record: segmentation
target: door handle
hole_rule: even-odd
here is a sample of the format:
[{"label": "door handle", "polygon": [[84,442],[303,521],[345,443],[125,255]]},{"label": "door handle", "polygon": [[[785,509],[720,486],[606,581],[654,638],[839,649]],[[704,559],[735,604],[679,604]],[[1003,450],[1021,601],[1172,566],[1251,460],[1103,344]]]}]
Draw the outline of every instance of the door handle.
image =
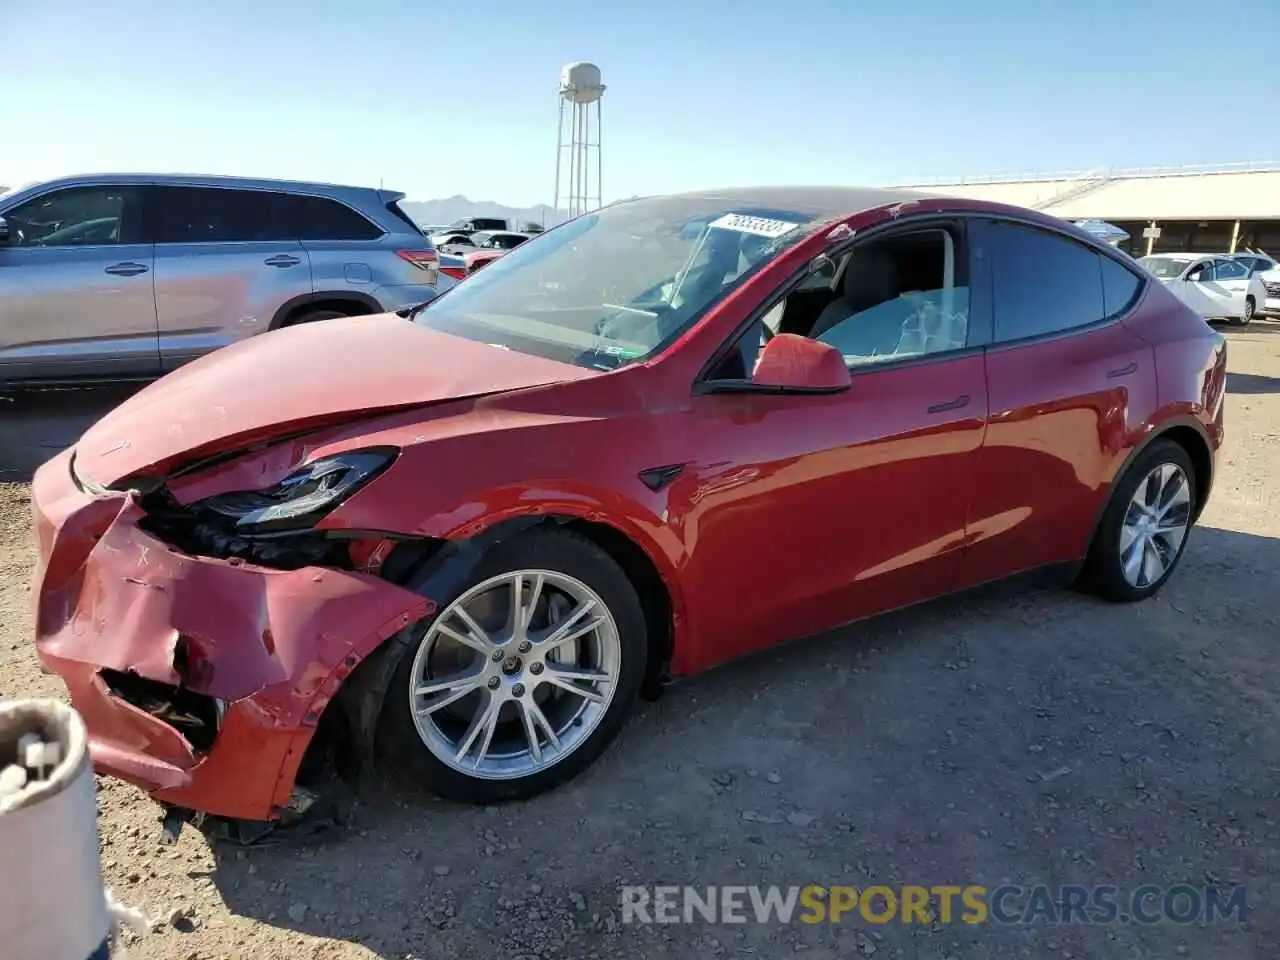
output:
[{"label": "door handle", "polygon": [[289,255],[280,254],[269,258],[264,261],[265,264],[275,267],[288,267],[298,265],[301,261],[300,259]]},{"label": "door handle", "polygon": [[1138,371],[1138,363],[1135,361],[1121,368],[1108,371],[1106,376],[1110,379],[1114,379],[1126,377]]},{"label": "door handle", "polygon": [[109,274],[128,277],[133,276],[147,272],[149,268],[145,265],[133,262],[123,262],[106,267],[105,272]]},{"label": "door handle", "polygon": [[932,414],[944,412],[963,408],[969,404],[971,398],[967,395],[963,395],[950,401],[937,404],[928,407],[928,413]]}]

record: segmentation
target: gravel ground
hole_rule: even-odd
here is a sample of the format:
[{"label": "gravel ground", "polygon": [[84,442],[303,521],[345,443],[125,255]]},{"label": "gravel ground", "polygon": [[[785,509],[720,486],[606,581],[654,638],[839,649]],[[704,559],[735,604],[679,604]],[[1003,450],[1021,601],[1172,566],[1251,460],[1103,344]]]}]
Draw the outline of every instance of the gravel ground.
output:
[{"label": "gravel ground", "polygon": [[[130,949],[135,958],[774,957],[1072,958],[1131,957],[1275,958],[1280,935],[1280,699],[1280,600],[1275,592],[1280,543],[1280,323],[1256,322],[1247,332],[1230,331],[1229,437],[1212,501],[1174,579],[1156,600],[1117,608],[1063,590],[1004,587],[945,601],[778,650],[678,686],[638,711],[615,747],[581,779],[548,797],[499,809],[467,809],[378,787],[367,792],[348,831],[308,847],[214,848],[190,828],[170,851],[157,847],[158,809],[129,786],[100,780],[102,855],[107,881],[121,899],[164,921]],[[622,884],[876,884],[1244,884],[1248,889],[1248,923],[974,926],[961,924],[621,925],[618,904]],[[0,472],[0,535],[0,695],[61,694],[60,683],[39,673],[29,644],[27,479],[32,466],[68,442],[117,394],[22,397],[0,404]]]}]

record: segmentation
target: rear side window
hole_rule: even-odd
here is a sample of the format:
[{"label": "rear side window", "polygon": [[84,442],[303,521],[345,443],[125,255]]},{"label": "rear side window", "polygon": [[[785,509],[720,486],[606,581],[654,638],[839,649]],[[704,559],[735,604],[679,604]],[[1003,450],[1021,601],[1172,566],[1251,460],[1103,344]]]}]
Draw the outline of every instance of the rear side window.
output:
[{"label": "rear side window", "polygon": [[281,224],[276,206],[278,196],[267,191],[197,187],[153,187],[148,190],[146,234],[156,243],[265,242],[292,238],[281,232]]},{"label": "rear side window", "polygon": [[416,233],[425,234],[423,230],[400,206],[397,200],[386,203],[387,210],[394,216],[402,221]]},{"label": "rear side window", "polygon": [[1242,279],[1248,276],[1250,270],[1243,264],[1236,261],[1219,260],[1215,262],[1215,279],[1222,280]]},{"label": "rear side window", "polygon": [[1098,254],[1091,249],[1066,237],[1043,230],[1005,222],[991,223],[988,242],[993,284],[994,333],[996,341],[1011,341],[1069,330],[1098,322],[1108,315]]},{"label": "rear side window", "polygon": [[1140,291],[1142,281],[1138,276],[1122,264],[1105,255],[1097,255],[1101,267],[1105,313],[1108,318],[1124,312],[1130,307]]},{"label": "rear side window", "polygon": [[359,213],[343,204],[329,198],[293,195],[283,197],[288,227],[297,239],[315,241],[347,241],[374,240],[382,236],[383,231]]}]

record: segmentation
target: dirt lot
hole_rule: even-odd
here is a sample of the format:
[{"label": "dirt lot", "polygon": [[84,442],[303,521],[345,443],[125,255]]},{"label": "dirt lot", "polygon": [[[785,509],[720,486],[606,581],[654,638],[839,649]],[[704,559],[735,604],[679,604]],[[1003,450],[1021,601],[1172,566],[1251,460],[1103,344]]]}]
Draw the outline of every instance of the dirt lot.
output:
[{"label": "dirt lot", "polygon": [[[132,958],[394,958],[742,956],[988,958],[1275,957],[1280,935],[1280,591],[1280,323],[1257,322],[1246,332],[1230,331],[1229,440],[1211,504],[1176,576],[1157,600],[1118,609],[1062,590],[988,590],[802,643],[679,686],[638,712],[619,742],[590,773],[556,794],[502,809],[465,809],[385,789],[365,796],[348,833],[308,848],[215,849],[190,828],[170,852],[156,847],[157,808],[127,785],[100,782],[102,853],[107,881],[121,899],[160,917],[184,913],[132,947]],[[866,925],[620,925],[620,884],[806,884],[827,884],[1201,884],[1247,885],[1250,914],[1246,925]],[[59,694],[58,682],[38,673],[29,642],[27,477],[32,466],[72,439],[111,396],[54,395],[0,402],[0,472],[0,540],[0,695]]]}]

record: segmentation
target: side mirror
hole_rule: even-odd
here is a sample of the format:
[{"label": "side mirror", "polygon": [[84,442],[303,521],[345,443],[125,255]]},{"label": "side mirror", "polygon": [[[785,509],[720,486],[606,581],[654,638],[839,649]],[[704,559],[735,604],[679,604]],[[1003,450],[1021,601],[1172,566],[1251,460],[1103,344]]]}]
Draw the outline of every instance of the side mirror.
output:
[{"label": "side mirror", "polygon": [[775,336],[765,344],[751,378],[752,385],[773,388],[781,392],[814,393],[832,393],[847,390],[851,387],[851,377],[842,354],[832,346],[799,335],[782,333]]}]

